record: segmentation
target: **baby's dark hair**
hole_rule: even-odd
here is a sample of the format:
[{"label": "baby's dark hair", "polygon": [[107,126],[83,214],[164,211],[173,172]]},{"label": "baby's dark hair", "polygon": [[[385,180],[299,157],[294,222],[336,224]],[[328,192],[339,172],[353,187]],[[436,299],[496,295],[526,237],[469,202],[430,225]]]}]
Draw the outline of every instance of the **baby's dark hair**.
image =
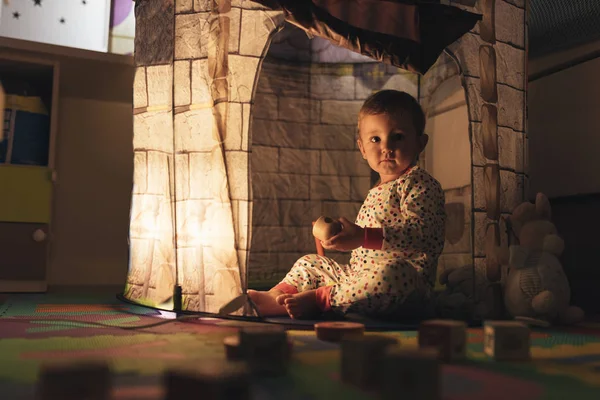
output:
[{"label": "baby's dark hair", "polygon": [[406,92],[395,90],[381,90],[371,95],[366,99],[359,112],[358,121],[358,126],[360,130],[360,122],[364,116],[371,115],[387,114],[391,116],[407,112],[411,115],[416,132],[418,136],[424,134],[425,124],[425,115],[420,105],[415,98]]}]

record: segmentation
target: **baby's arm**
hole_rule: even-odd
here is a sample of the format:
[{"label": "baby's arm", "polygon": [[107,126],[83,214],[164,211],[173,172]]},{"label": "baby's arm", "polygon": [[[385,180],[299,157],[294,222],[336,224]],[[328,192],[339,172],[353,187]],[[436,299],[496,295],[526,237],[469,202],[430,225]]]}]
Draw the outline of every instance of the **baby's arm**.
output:
[{"label": "baby's arm", "polygon": [[421,175],[407,177],[404,183],[400,182],[397,194],[401,204],[388,210],[388,223],[384,224],[383,228],[365,228],[365,248],[388,251],[397,251],[402,252],[404,256],[409,256],[413,253],[427,251],[437,247],[442,248],[444,243],[445,215],[444,202],[444,193],[438,182],[425,175],[422,179],[418,179]]}]

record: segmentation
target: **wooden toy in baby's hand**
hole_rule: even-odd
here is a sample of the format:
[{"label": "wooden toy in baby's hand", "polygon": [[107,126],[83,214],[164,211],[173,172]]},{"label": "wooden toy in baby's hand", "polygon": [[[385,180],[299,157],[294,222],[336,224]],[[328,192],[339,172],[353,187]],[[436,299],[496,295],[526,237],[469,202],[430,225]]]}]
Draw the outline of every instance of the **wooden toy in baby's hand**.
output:
[{"label": "wooden toy in baby's hand", "polygon": [[322,241],[328,240],[336,235],[341,232],[343,227],[340,222],[329,217],[322,216],[313,224],[313,236]]}]

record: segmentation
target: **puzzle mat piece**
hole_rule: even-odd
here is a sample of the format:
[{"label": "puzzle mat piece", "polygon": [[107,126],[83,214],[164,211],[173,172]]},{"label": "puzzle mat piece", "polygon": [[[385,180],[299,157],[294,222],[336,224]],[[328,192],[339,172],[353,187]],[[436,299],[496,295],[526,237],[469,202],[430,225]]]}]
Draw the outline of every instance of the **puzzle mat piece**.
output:
[{"label": "puzzle mat piece", "polygon": [[141,315],[156,316],[160,316],[160,312],[151,308],[129,304],[120,301],[115,297],[91,294],[86,295],[68,296],[56,294],[21,294],[9,296],[0,306],[0,317],[39,316],[55,316],[63,314],[68,315],[80,315],[114,313],[132,313]]},{"label": "puzzle mat piece", "polygon": [[[96,336],[85,338],[62,338],[31,340],[13,339],[0,341],[0,352],[11,367],[0,371],[0,377],[4,380],[9,380],[13,386],[21,381],[24,386],[32,385],[36,378],[36,370],[44,360],[79,360],[103,356],[110,356],[114,373],[129,376],[131,381],[128,387],[119,388],[121,394],[146,393],[152,400],[152,386],[146,380],[153,376],[158,377],[166,368],[183,363],[197,363],[224,358],[223,340],[227,333],[206,335],[184,334],[160,335],[140,333],[134,337]],[[535,364],[501,364],[488,361],[484,358],[476,360],[478,352],[482,354],[481,344],[476,343],[471,346],[480,346],[480,350],[475,349],[470,352],[471,364],[464,366],[444,366],[443,388],[447,397],[457,400],[474,399],[486,394],[497,393],[507,387],[520,387],[519,392],[527,394],[527,400],[544,399],[548,393],[565,393],[577,391],[579,399],[596,398],[598,389],[584,385],[574,377],[565,375],[565,365],[560,366],[558,375],[548,375]],[[289,332],[295,347],[294,361],[291,367],[290,378],[271,382],[279,390],[286,391],[286,387],[305,388],[308,398],[323,399],[341,390],[348,391],[346,398],[369,398],[368,394],[362,393],[343,385],[339,380],[339,348],[337,344],[322,342],[306,332]],[[403,345],[409,347],[416,346],[416,335],[409,335],[403,332],[395,336],[404,336]],[[274,390],[266,382],[261,398],[277,398],[270,395]],[[589,350],[584,347],[579,352],[589,354]],[[592,388],[594,395],[586,395]]]},{"label": "puzzle mat piece", "polygon": [[[253,388],[256,400],[285,398],[291,400],[324,400],[332,398],[342,398],[350,400],[363,400],[376,398],[374,394],[362,391],[341,382],[337,373],[328,366],[322,366],[316,369],[314,365],[304,365],[300,363],[293,363],[287,377],[272,379],[256,379]],[[503,393],[501,387],[508,393],[509,388],[520,394],[510,397],[515,400],[541,400],[540,394],[544,392],[544,388],[534,383],[483,371],[479,371],[461,367],[449,367],[444,369],[443,386],[444,399],[465,400],[487,397],[490,393]],[[113,377],[113,400],[135,399],[140,400],[162,400],[164,393],[161,375],[140,375],[124,374]],[[10,399],[33,399],[34,386],[0,381],[0,387],[5,395],[11,394]]]}]

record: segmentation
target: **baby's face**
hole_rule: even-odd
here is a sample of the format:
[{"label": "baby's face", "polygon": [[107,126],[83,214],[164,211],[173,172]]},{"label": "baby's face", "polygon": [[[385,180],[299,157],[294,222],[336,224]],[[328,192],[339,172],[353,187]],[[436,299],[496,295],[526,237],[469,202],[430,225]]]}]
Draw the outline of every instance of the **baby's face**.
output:
[{"label": "baby's face", "polygon": [[405,112],[404,115],[392,116],[385,114],[367,115],[363,117],[359,125],[360,137],[358,141],[359,149],[371,168],[380,174],[382,184],[397,179],[408,167],[416,161],[417,157],[424,148],[428,139],[426,134],[418,136],[412,118]]}]

